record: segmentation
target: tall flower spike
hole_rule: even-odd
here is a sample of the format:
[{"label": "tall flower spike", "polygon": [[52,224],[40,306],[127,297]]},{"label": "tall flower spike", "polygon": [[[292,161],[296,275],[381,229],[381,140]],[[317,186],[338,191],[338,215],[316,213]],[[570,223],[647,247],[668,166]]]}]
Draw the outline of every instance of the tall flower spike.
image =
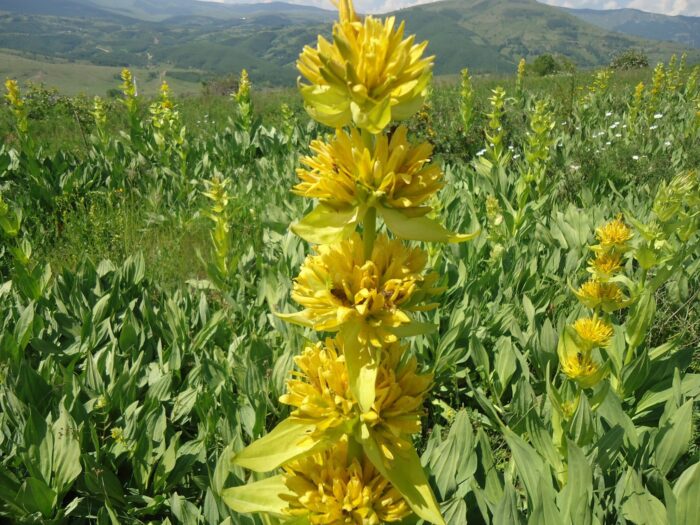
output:
[{"label": "tall flower spike", "polygon": [[422,58],[428,42],[414,45],[414,36],[403,39],[404,23],[395,28],[395,17],[390,17],[383,21],[368,15],[362,22],[356,14],[351,0],[339,0],[339,20],[334,24],[332,43],[319,36],[316,48],[306,46],[296,64],[300,72],[311,84],[300,83],[300,89],[308,112],[315,120],[337,129],[353,122],[357,127],[378,135],[392,120],[402,120],[408,118],[420,108],[427,94],[428,85],[432,76],[433,57]]}]

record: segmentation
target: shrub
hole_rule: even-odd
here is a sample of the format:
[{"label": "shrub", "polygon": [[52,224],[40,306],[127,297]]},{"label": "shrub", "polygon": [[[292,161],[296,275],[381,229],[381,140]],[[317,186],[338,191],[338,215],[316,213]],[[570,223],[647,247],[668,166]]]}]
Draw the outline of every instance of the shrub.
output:
[{"label": "shrub", "polygon": [[560,65],[557,61],[552,55],[548,54],[544,54],[537,57],[534,61],[531,69],[535,75],[540,76],[544,76],[554,74],[560,71],[561,69]]},{"label": "shrub", "polygon": [[618,70],[624,70],[644,68],[649,67],[649,61],[647,55],[641,50],[629,49],[615,55],[610,64],[610,68]]}]

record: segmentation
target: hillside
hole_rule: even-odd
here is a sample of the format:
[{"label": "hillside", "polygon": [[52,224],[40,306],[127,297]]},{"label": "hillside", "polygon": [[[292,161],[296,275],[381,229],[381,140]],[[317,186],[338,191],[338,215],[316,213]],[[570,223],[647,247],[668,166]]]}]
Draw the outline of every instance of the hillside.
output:
[{"label": "hillside", "polygon": [[635,9],[619,9],[603,11],[584,9],[566,9],[569,13],[585,21],[605,29],[631,35],[657,40],[673,41],[689,47],[700,48],[700,17],[680,16],[668,16],[640,11]]},{"label": "hillside", "polygon": [[[314,42],[318,33],[329,35],[335,13],[315,8],[281,3],[247,5],[211,3],[188,0],[23,0],[0,0],[0,47],[34,60],[78,62],[114,68],[136,67],[158,72],[177,69],[178,78],[196,83],[209,77],[234,73],[245,67],[258,85],[292,85],[297,77],[294,62],[303,46]],[[534,0],[448,0],[404,9],[394,13],[421,40],[430,40],[429,53],[436,55],[436,74],[454,74],[466,66],[477,72],[511,72],[521,57],[531,59],[544,53],[567,56],[581,68],[607,64],[616,52],[632,47],[644,49],[652,60],[663,59],[684,49],[680,44],[651,41],[602,29],[558,8],[538,3]],[[46,83],[52,84],[51,75],[44,75]],[[700,51],[689,58],[697,61]]]}]

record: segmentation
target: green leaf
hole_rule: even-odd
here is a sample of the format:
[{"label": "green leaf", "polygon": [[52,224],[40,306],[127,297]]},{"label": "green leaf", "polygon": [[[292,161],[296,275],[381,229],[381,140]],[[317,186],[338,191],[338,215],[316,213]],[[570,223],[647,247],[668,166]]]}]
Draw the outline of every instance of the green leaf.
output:
[{"label": "green leaf", "polygon": [[504,428],[504,436],[512,452],[518,473],[524,484],[530,501],[536,501],[539,494],[539,490],[538,486],[542,475],[545,471],[545,465],[542,459],[533,448],[509,428]]},{"label": "green leaf", "polygon": [[[416,515],[431,523],[438,525],[445,525],[444,521],[416,451],[411,447],[401,450],[392,442],[384,442],[381,447],[370,433],[367,437],[359,439],[367,456],[381,474],[392,483],[395,488],[403,495],[406,501]],[[387,453],[393,457],[388,458]]]},{"label": "green leaf", "polygon": [[270,433],[257,440],[240,452],[236,454],[232,460],[233,464],[258,472],[264,472],[272,470],[300,456],[320,450],[331,444],[340,434],[342,430],[327,431],[324,435],[314,436],[316,429],[316,422],[289,417],[276,426]]},{"label": "green leaf", "polygon": [[508,386],[510,379],[517,370],[515,354],[512,341],[509,337],[500,337],[495,346],[497,353],[495,360],[495,369],[500,385],[499,394],[502,396]]},{"label": "green leaf", "polygon": [[389,328],[389,331],[400,338],[412,337],[430,334],[436,331],[437,327],[434,323],[426,322],[411,321],[410,323],[397,327]]},{"label": "green leaf", "polygon": [[622,407],[620,400],[611,388],[603,401],[598,407],[597,412],[602,417],[612,426],[619,426],[624,432],[625,444],[635,448],[639,447],[639,438],[636,427],[630,418],[625,412]]},{"label": "green leaf", "polygon": [[394,233],[397,237],[408,240],[413,240],[427,242],[442,242],[457,243],[472,240],[480,234],[481,229],[469,234],[458,234],[449,231],[436,221],[425,216],[417,217],[408,217],[398,210],[391,208],[379,207],[378,212],[383,218],[389,230]]},{"label": "green leaf", "polygon": [[192,340],[190,350],[194,352],[202,350],[206,344],[215,334],[219,325],[226,317],[226,311],[221,310],[214,313],[208,320],[203,327]]},{"label": "green leaf", "polygon": [[446,439],[435,448],[430,456],[430,469],[433,474],[437,488],[443,500],[452,495],[459,485],[471,478],[477,467],[477,459],[474,444],[474,436],[469,418],[465,410],[460,410],[456,416]]},{"label": "green leaf", "polygon": [[584,446],[590,443],[594,436],[595,426],[592,411],[587,397],[582,393],[580,397],[578,405],[570,423],[570,430],[576,441],[579,446]]},{"label": "green leaf", "polygon": [[52,484],[58,494],[64,494],[69,488],[82,471],[80,459],[80,446],[78,438],[78,429],[69,413],[64,407],[62,402],[59,417],[54,423],[52,429],[54,437],[53,460],[54,480]]},{"label": "green leaf", "polygon": [[57,502],[57,494],[42,480],[30,477],[25,480],[20,488],[18,495],[17,493],[16,503],[30,513],[40,512],[42,516],[47,518],[52,516],[54,508]]},{"label": "green leaf", "polygon": [[645,339],[656,311],[656,303],[654,295],[649,290],[645,290],[634,307],[626,324],[626,340],[628,344],[628,352],[633,352]]},{"label": "green leaf", "polygon": [[508,480],[505,484],[504,496],[499,500],[498,505],[494,511],[493,520],[493,525],[516,525],[522,522],[518,512],[517,499],[517,495],[511,482]]},{"label": "green leaf", "polygon": [[229,444],[221,453],[217,461],[213,475],[211,478],[211,486],[215,494],[221,495],[222,491],[231,471],[230,466],[235,455],[233,448],[233,444]]},{"label": "green leaf", "polygon": [[622,514],[624,518],[637,525],[668,525],[666,514],[666,510],[662,502],[647,491],[647,490],[642,484],[639,474],[630,467],[626,475],[621,481],[624,485],[624,491],[622,501]]},{"label": "green leaf", "polygon": [[43,481],[48,485],[51,481],[54,453],[53,432],[51,432],[46,422],[35,408],[32,406],[24,428],[24,443],[26,447],[26,457],[25,462],[26,466],[32,476]]},{"label": "green leaf", "polygon": [[350,236],[355,229],[360,216],[359,212],[359,208],[355,207],[340,211],[323,204],[318,204],[315,209],[304,217],[298,222],[292,225],[290,229],[297,235],[308,242],[315,244],[328,244],[337,242]]},{"label": "green leaf", "polygon": [[277,475],[269,478],[242,486],[227,488],[222,491],[222,499],[230,508],[239,513],[267,513],[276,516],[285,516],[284,509],[288,508],[288,503],[281,497],[285,495],[290,496],[294,494],[285,486],[283,475]]},{"label": "green leaf", "polygon": [[591,467],[583,451],[572,442],[568,441],[568,450],[567,481],[566,485],[560,494],[561,498],[560,506],[564,517],[570,518],[573,525],[583,525],[591,522],[590,502],[593,494],[593,476]]},{"label": "green leaf", "polygon": [[194,504],[175,492],[170,496],[170,508],[172,515],[178,524],[187,525],[198,525],[201,519],[201,514],[199,508]]},{"label": "green leaf", "polygon": [[32,301],[27,304],[27,306],[23,309],[15,328],[15,338],[20,350],[24,350],[33,336],[34,310],[34,302]]},{"label": "green leaf", "polygon": [[538,484],[538,495],[534,500],[534,506],[528,520],[528,525],[562,525],[563,521],[556,504],[556,493],[552,485],[552,479],[548,472],[543,471]]},{"label": "green leaf", "polygon": [[675,525],[695,525],[700,514],[700,462],[697,462],[685,470],[679,477],[675,484],[673,491],[676,498],[675,517]]},{"label": "green leaf", "polygon": [[654,452],[657,466],[663,475],[667,475],[681,456],[688,450],[692,435],[692,426],[693,400],[691,399],[682,405],[673,415],[662,429],[661,428],[655,438],[655,445]]}]

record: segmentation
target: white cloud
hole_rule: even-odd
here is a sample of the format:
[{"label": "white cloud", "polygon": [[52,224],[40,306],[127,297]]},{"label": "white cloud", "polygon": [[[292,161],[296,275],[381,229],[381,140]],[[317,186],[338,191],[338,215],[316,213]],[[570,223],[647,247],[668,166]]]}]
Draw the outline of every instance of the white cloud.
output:
[{"label": "white cloud", "polygon": [[[633,8],[645,11],[673,15],[700,16],[700,0],[537,0],[543,3],[565,7],[576,8],[604,9]],[[381,13],[415,5],[429,3],[436,0],[355,0],[354,5],[359,12],[366,13]],[[313,6],[331,10],[336,9],[330,0],[279,0],[290,3]],[[268,2],[273,0],[205,0],[208,1],[222,3],[259,3]]]},{"label": "white cloud", "polygon": [[700,16],[700,0],[537,0],[544,3],[566,7],[600,9],[633,8],[649,12],[660,13],[670,15]]}]

